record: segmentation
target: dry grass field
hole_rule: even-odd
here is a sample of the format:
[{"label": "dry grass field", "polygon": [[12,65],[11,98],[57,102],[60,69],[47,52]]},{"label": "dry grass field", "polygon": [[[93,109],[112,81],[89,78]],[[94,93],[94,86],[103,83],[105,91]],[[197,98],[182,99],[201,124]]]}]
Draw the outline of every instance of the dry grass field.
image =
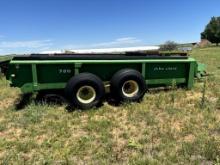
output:
[{"label": "dry grass field", "polygon": [[[82,111],[67,112],[64,106],[46,105],[36,105],[33,100],[24,110],[16,111],[14,104],[19,95],[19,90],[10,88],[7,81],[2,77],[0,79],[0,163],[5,164],[111,164],[198,164],[220,164],[220,47],[211,47],[213,48],[194,49],[190,55],[194,57],[199,61],[207,65],[207,70],[210,75],[206,79],[206,85],[204,89],[204,81],[197,81],[193,90],[188,91],[184,89],[170,90],[153,90],[146,94],[142,103],[138,103],[122,105],[118,107],[110,105],[106,103],[101,108],[88,111]],[[203,94],[205,94],[205,99],[201,99]]]}]

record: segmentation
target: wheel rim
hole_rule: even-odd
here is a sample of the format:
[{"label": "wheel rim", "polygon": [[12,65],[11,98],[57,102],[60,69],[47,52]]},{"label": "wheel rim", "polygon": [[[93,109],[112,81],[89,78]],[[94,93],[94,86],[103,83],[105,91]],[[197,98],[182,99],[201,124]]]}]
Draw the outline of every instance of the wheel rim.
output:
[{"label": "wheel rim", "polygon": [[95,99],[96,97],[96,93],[95,89],[91,86],[83,86],[79,88],[77,92],[77,96],[76,94],[78,100],[82,103],[84,104],[88,104],[92,103]]},{"label": "wheel rim", "polygon": [[123,85],[122,88],[122,92],[124,96],[125,94],[125,96],[130,98],[136,96],[139,91],[139,87],[137,82],[133,80],[128,80],[130,81],[126,81]]}]

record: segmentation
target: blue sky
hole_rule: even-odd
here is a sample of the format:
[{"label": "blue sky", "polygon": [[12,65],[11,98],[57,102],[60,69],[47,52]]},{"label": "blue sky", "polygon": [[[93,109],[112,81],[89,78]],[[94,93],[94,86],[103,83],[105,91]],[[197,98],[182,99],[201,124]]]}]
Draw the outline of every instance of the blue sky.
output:
[{"label": "blue sky", "polygon": [[181,43],[199,41],[201,32],[212,16],[220,16],[220,0],[214,0],[210,1],[204,0],[186,0],[182,1],[174,0],[0,0],[0,54],[41,52],[45,51],[65,49],[116,47],[151,45],[160,44],[168,40],[172,40]]}]

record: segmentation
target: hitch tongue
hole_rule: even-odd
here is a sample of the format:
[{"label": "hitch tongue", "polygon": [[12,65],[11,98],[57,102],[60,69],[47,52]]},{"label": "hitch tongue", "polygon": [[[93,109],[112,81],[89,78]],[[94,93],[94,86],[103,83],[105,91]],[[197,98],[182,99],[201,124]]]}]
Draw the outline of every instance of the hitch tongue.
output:
[{"label": "hitch tongue", "polygon": [[197,63],[197,67],[196,78],[198,78],[199,79],[208,75],[206,71],[206,65],[201,63]]}]

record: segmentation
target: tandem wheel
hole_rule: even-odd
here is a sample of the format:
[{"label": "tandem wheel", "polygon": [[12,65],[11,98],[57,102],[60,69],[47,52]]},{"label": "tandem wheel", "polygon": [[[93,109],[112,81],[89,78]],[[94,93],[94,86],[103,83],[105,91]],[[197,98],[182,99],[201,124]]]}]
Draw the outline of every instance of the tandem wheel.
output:
[{"label": "tandem wheel", "polygon": [[95,75],[90,73],[82,73],[80,74],[75,76],[70,79],[66,86],[65,91],[65,95],[67,99],[71,106],[75,107],[73,108],[78,108],[83,110],[90,109],[94,107],[100,106],[102,104],[105,94],[105,90],[104,85],[101,79]]},{"label": "tandem wheel", "polygon": [[123,102],[140,102],[143,97],[147,89],[147,86],[145,80],[141,74],[137,71],[132,69],[122,69],[114,74],[110,82],[110,89],[111,95],[115,101],[120,103]]}]

